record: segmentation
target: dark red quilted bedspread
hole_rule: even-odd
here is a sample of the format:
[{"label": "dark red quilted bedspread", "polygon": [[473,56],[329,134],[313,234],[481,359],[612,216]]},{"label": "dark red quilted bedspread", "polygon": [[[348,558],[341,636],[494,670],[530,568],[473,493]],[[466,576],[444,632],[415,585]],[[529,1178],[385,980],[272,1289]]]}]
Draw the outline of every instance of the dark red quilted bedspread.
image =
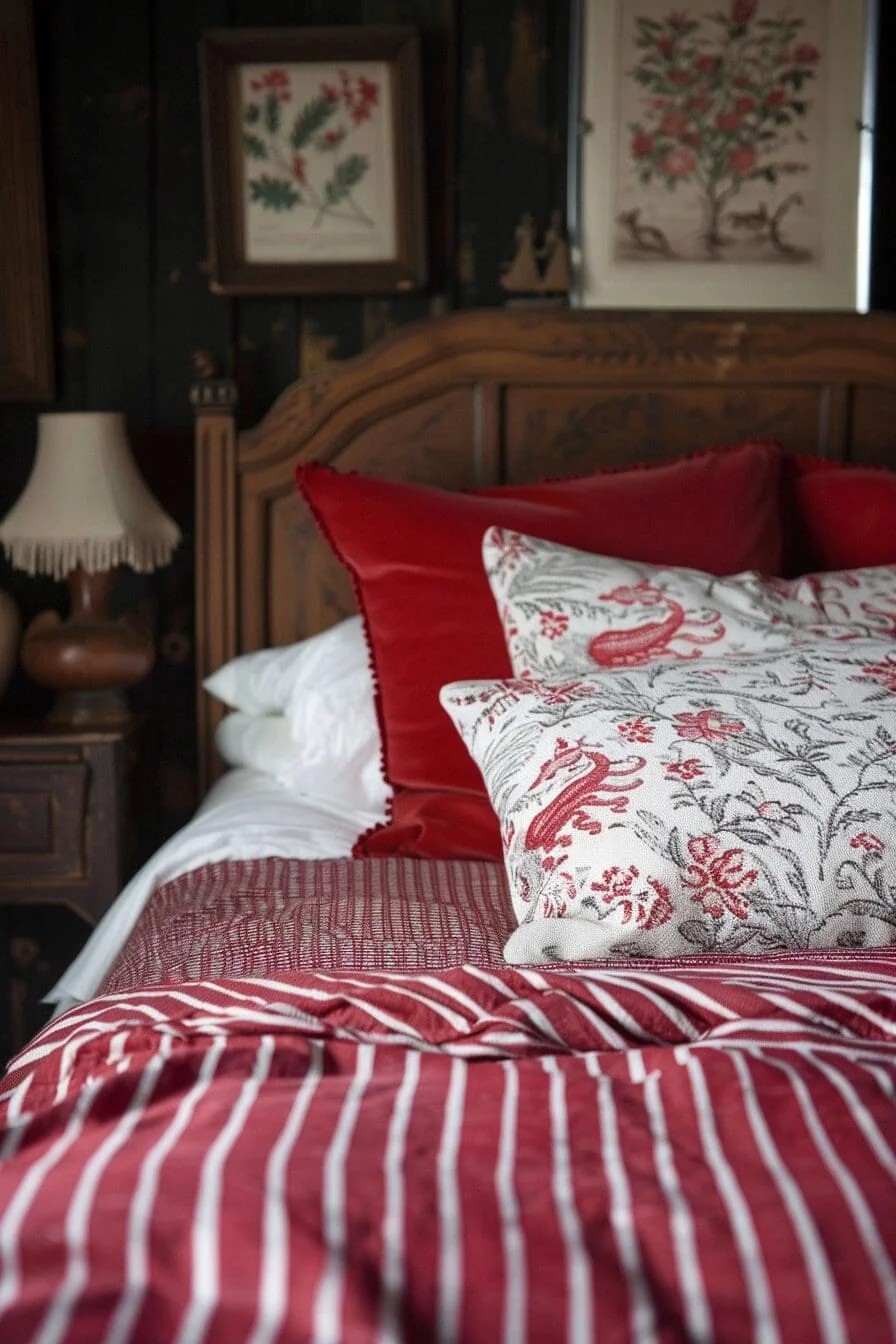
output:
[{"label": "dark red quilted bedspread", "polygon": [[302,969],[413,970],[445,968],[468,962],[503,967],[503,945],[515,924],[502,865],[480,861],[425,861],[404,858],[306,861],[269,858],[207,865],[165,884],[152,898],[106,980],[106,990],[123,991],[142,985],[209,978],[262,975]]}]

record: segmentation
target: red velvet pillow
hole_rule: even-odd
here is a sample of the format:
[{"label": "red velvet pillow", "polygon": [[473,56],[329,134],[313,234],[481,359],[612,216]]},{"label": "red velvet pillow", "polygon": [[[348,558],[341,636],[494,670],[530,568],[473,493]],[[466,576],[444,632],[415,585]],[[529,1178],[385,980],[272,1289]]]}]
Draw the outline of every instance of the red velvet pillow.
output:
[{"label": "red velvet pillow", "polygon": [[752,567],[772,574],[780,570],[779,446],[761,439],[730,448],[709,450],[667,463],[542,484],[458,493],[333,471],[316,463],[299,464],[296,475],[299,488],[334,550],[352,574],[376,669],[377,695],[387,776],[395,788],[469,791],[485,797],[479,773],[438,701],[439,688],[449,681],[510,675],[510,664],[481,559],[482,538],[489,525],[498,524],[586,550],[703,569],[723,575]]},{"label": "red velvet pillow", "polygon": [[354,857],[374,857],[398,854],[411,857],[450,859],[482,859],[503,862],[503,850],[498,820],[486,793],[397,789],[391,799],[389,819],[360,837],[353,849]]},{"label": "red velvet pillow", "polygon": [[805,456],[787,459],[783,483],[786,504],[787,534],[786,572],[793,575],[824,570],[839,570],[896,563],[896,472],[883,468],[852,465]]}]

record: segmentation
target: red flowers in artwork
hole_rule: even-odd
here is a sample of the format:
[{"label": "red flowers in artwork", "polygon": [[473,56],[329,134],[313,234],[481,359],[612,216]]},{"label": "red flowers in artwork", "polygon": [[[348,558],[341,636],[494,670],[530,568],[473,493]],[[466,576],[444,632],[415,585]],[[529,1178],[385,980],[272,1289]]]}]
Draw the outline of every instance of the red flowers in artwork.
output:
[{"label": "red flowers in artwork", "polygon": [[339,84],[321,83],[321,92],[330,103],[343,103],[352,125],[356,126],[369,119],[373,108],[379,105],[379,85],[362,75],[353,79],[345,69],[339,71]]},{"label": "red flowers in artwork", "polygon": [[732,848],[723,851],[718,836],[691,837],[686,847],[691,860],[686,868],[682,880],[685,887],[691,890],[691,899],[702,905],[707,914],[714,918],[720,918],[727,913],[742,921],[748,917],[750,908],[743,894],[751,888],[757,876],[757,870],[745,868],[744,851]]},{"label": "red flowers in artwork", "polygon": [[794,47],[791,53],[791,59],[796,64],[803,64],[810,65],[816,63],[820,57],[820,53],[817,47],[812,44],[804,44]]},{"label": "red flowers in artwork", "polygon": [[353,119],[357,122],[368,119],[372,108],[379,104],[379,86],[373,82],[360,75],[357,82],[357,94],[355,106],[353,110]]},{"label": "red flowers in artwork", "polygon": [[275,68],[264,73],[260,78],[251,80],[250,84],[253,91],[271,93],[279,100],[285,102],[290,100],[291,96],[288,75],[284,69]]},{"label": "red flowers in artwork", "polygon": [[[716,257],[721,246],[747,240],[731,204],[749,183],[766,193],[765,215],[757,214],[749,241],[762,241],[775,256],[784,251],[792,260],[799,249],[791,239],[782,239],[780,218],[773,214],[778,202],[789,201],[788,229],[803,206],[785,178],[812,170],[802,154],[782,158],[783,150],[806,139],[793,133],[809,114],[812,101],[805,95],[823,53],[806,37],[809,20],[770,4],[761,12],[757,0],[731,0],[727,14],[684,15],[676,11],[659,20],[645,15],[635,18],[635,43],[641,59],[628,74],[636,87],[642,118],[629,123],[631,154],[635,178],[646,187],[655,181],[673,191],[697,193],[705,216],[698,249]],[[681,209],[671,204],[667,210],[682,251],[692,257],[693,239],[681,235]],[[650,200],[650,208],[662,216],[656,220],[675,249],[659,202]],[[763,231],[762,220],[776,218],[776,228]]]},{"label": "red flowers in artwork", "polygon": [[687,177],[694,172],[696,165],[694,154],[688,149],[681,147],[670,151],[662,165],[665,172],[670,178]]},{"label": "red flowers in artwork", "polygon": [[741,177],[745,176],[753,170],[757,163],[757,153],[754,147],[748,144],[741,144],[733,148],[728,154],[728,164],[734,174]]},{"label": "red flowers in artwork", "polygon": [[661,122],[661,129],[663,133],[672,136],[683,136],[689,125],[690,119],[686,111],[673,110],[666,113]]},{"label": "red flowers in artwork", "polygon": [[[376,149],[375,140],[358,130],[361,122],[369,122],[380,98],[379,85],[360,72],[340,68],[328,81],[315,77],[312,85],[302,65],[251,70],[246,84],[251,91],[243,106],[243,147],[248,169],[246,181],[248,200],[262,210],[303,216],[310,228],[317,230],[334,218],[350,219],[357,225],[373,229],[377,223],[365,207],[365,180],[370,172]],[[342,148],[350,136],[356,144]],[[292,100],[297,106],[291,109],[283,106]]]}]

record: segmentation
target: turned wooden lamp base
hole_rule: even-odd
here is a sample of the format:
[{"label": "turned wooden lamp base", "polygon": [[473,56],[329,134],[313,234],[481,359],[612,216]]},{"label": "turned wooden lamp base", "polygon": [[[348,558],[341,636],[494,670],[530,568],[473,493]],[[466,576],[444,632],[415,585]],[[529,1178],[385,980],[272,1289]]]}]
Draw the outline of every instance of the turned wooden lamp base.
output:
[{"label": "turned wooden lamp base", "polygon": [[144,679],[152,668],[155,654],[149,633],[132,616],[113,621],[109,608],[116,570],[91,575],[79,567],[68,575],[72,611],[64,622],[54,610],[38,614],[25,631],[20,658],[25,671],[36,683],[57,693],[47,720],[58,726],[117,726],[127,723],[132,716],[124,691]]},{"label": "turned wooden lamp base", "polygon": [[134,717],[124,691],[119,688],[111,688],[106,690],[68,691],[58,692],[45,718],[49,725],[64,728],[110,728],[127,726]]}]

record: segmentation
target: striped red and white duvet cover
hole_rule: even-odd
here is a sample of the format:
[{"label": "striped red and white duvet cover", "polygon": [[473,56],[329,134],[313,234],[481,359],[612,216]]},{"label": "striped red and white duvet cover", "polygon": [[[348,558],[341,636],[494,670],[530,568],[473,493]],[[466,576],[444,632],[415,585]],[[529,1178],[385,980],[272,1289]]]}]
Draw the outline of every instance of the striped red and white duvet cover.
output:
[{"label": "striped red and white duvet cover", "polygon": [[0,1341],[83,1344],[118,1341],[467,1341],[640,1340],[880,1341],[896,1339],[896,952],[566,970],[464,968],[423,974],[311,973],[175,985],[101,998],[54,1021],[13,1064],[0,1102]]}]

